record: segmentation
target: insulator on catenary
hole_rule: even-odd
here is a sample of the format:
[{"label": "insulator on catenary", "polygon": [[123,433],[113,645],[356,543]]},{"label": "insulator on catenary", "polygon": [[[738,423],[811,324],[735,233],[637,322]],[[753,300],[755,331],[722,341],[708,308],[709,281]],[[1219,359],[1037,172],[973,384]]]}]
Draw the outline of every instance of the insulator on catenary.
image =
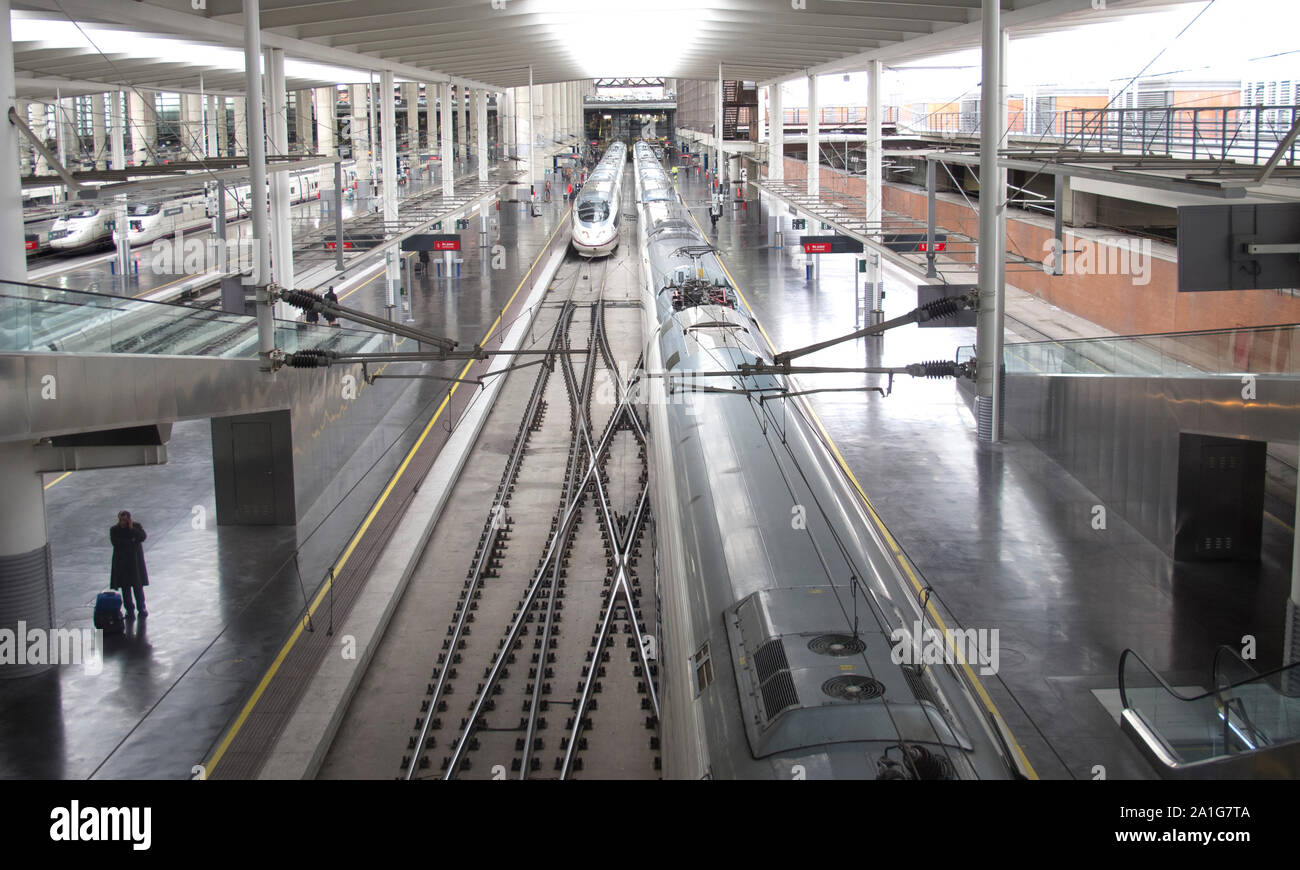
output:
[{"label": "insulator on catenary", "polygon": [[310,291],[300,290],[287,290],[282,293],[281,298],[286,303],[302,310],[309,310],[314,303],[319,303],[323,301],[320,296]]},{"label": "insulator on catenary", "polygon": [[918,307],[927,315],[921,320],[935,320],[951,316],[961,311],[961,301],[957,298],[948,297],[934,300]]},{"label": "insulator on catenary", "polygon": [[297,351],[286,356],[286,362],[289,367],[298,368],[309,368],[324,367],[329,365],[329,355],[327,351],[310,349]]},{"label": "insulator on catenary", "polygon": [[956,377],[959,373],[959,366],[955,361],[929,361],[908,366],[908,373],[915,377],[935,378]]}]

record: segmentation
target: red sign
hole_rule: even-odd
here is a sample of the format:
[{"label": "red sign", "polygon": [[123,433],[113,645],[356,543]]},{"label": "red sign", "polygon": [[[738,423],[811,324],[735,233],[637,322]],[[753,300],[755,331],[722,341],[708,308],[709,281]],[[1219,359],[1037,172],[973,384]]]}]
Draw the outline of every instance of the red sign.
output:
[{"label": "red sign", "polygon": [[[337,242],[333,241],[326,241],[325,246],[326,250],[337,250]],[[351,250],[354,246],[352,242],[346,241],[344,243],[344,250]]]},{"label": "red sign", "polygon": [[459,238],[455,240],[438,240],[434,242],[434,251],[460,251],[460,245]]},{"label": "red sign", "polygon": [[[936,242],[934,246],[934,252],[944,252],[946,249],[946,242]],[[928,243],[924,242],[920,242],[918,248],[919,252],[928,252],[929,250]]]},{"label": "red sign", "polygon": [[816,243],[806,243],[802,246],[806,254],[820,254],[832,252],[832,245],[828,242],[818,242]]},{"label": "red sign", "polygon": [[34,251],[38,249],[39,244],[37,240],[29,240],[25,242],[25,249],[28,251]]}]

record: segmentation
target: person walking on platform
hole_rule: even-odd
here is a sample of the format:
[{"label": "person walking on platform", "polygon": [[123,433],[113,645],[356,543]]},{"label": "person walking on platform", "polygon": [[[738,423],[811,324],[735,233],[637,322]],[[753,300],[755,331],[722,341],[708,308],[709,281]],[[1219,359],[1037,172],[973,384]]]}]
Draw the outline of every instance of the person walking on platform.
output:
[{"label": "person walking on platform", "polygon": [[126,621],[134,620],[137,608],[141,618],[147,617],[143,587],[149,584],[142,546],[147,536],[141,525],[132,520],[130,512],[123,510],[118,513],[118,523],[110,528],[109,533],[113,550],[109,588],[121,590],[126,613]]},{"label": "person walking on platform", "polygon": [[678,167],[674,166],[671,169],[671,174],[673,182],[676,183],[678,179]]},{"label": "person walking on platform", "polygon": [[[332,286],[330,286],[322,297],[324,301],[334,304],[338,304],[339,300]],[[333,327],[338,327],[337,316],[332,312],[327,312],[326,317],[328,324]]]},{"label": "person walking on platform", "polygon": [[710,208],[710,215],[712,227],[716,232],[717,222],[721,213],[721,207],[719,198],[715,193]]}]

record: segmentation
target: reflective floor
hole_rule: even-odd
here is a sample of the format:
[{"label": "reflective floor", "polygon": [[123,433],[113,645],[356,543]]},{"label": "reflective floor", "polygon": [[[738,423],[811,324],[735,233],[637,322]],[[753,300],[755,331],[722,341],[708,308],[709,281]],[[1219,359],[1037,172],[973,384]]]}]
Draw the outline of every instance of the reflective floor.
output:
[{"label": "reflective floor", "polygon": [[[1206,685],[1215,648],[1220,642],[1240,646],[1244,634],[1257,637],[1261,670],[1280,663],[1292,534],[1278,505],[1264,519],[1264,558],[1260,563],[1176,564],[1112,513],[1106,531],[1092,529],[1093,494],[1013,432],[1000,446],[979,444],[973,414],[951,381],[923,381],[900,376],[889,397],[851,392],[812,395],[815,408],[879,514],[961,626],[999,630],[1000,672],[983,683],[1042,778],[1144,777],[1155,776],[1092,690],[1115,690],[1121,650],[1132,646],[1177,685]],[[767,210],[752,202],[745,211],[728,209],[712,237],[760,321],[779,349],[791,349],[854,330],[854,255],[824,256],[817,282],[806,281],[802,249],[770,247]],[[879,338],[850,342],[803,359],[804,363],[835,366],[892,365],[953,357],[958,346],[974,344],[974,329],[907,326]],[[916,279],[896,267],[886,266],[885,317],[902,315],[916,306]],[[884,385],[879,375],[807,375],[804,388]],[[681,186],[703,227],[709,228],[704,185],[684,174]],[[784,221],[786,240],[799,235]]]},{"label": "reflective floor", "polygon": [[[56,616],[63,627],[89,627],[94,596],[107,585],[110,551],[107,532],[119,509],[129,509],[150,535],[144,547],[151,583],[146,591],[150,616],[108,646],[104,671],[96,676],[72,666],[27,679],[0,681],[0,778],[190,778],[278,651],[301,610],[446,391],[445,382],[413,381],[296,527],[232,527],[216,525],[209,424],[206,420],[178,424],[169,443],[169,462],[162,467],[101,470],[47,476],[46,512],[54,563]],[[419,326],[471,345],[482,338],[559,222],[565,206],[556,201],[538,218],[526,217],[521,205],[505,203],[491,231],[499,268],[484,270],[483,250],[467,243],[459,280],[418,275],[412,283],[406,317]],[[372,311],[386,310],[382,278],[358,287],[343,303]],[[314,628],[328,629],[327,610]],[[332,425],[356,425],[346,419]]]}]

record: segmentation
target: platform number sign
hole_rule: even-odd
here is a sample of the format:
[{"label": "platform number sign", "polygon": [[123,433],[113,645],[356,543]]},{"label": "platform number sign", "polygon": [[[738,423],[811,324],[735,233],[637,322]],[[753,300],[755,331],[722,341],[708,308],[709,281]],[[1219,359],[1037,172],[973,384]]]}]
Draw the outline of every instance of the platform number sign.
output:
[{"label": "platform number sign", "polygon": [[792,229],[799,230],[806,229],[806,225],[807,223],[806,219],[797,218],[792,220]]}]

